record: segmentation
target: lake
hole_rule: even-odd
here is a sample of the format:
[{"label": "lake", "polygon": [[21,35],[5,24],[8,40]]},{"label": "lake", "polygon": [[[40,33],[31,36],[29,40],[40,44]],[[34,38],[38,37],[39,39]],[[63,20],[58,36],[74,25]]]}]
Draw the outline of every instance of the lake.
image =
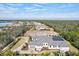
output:
[{"label": "lake", "polygon": [[13,24],[10,22],[0,22],[0,27],[2,27],[7,26]]}]

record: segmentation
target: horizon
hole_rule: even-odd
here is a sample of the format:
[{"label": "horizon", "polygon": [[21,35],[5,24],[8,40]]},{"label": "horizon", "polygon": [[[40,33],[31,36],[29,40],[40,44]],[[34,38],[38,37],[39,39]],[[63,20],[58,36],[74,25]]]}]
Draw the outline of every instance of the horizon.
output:
[{"label": "horizon", "polygon": [[56,19],[54,20],[63,20],[61,19],[65,20],[63,19],[70,20],[76,20],[74,19],[79,20],[79,4],[77,3],[78,4],[72,3],[0,3],[0,20],[20,20],[18,19],[25,20],[43,20],[41,19],[45,20],[49,20],[48,19],[52,20]]},{"label": "horizon", "polygon": [[54,20],[59,21],[69,21],[67,20],[72,21],[79,21],[79,19],[4,19],[0,20],[1,21],[28,21],[39,20],[37,21],[42,20],[46,21],[44,20],[49,20],[56,21]]}]

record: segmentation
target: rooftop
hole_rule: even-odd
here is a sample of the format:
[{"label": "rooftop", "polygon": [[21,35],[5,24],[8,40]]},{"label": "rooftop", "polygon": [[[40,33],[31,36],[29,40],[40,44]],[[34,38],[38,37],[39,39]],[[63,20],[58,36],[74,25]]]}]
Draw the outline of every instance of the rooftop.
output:
[{"label": "rooftop", "polygon": [[55,35],[59,35],[59,34],[53,31],[27,31],[27,34],[26,32],[25,36],[28,35],[34,37],[39,36],[43,37],[42,36]]},{"label": "rooftop", "polygon": [[68,46],[65,42],[63,38],[59,36],[35,36],[37,37],[32,37],[33,41],[29,42],[29,45],[34,45],[41,46],[45,43],[48,43],[49,47],[50,45],[62,47],[67,47]]}]

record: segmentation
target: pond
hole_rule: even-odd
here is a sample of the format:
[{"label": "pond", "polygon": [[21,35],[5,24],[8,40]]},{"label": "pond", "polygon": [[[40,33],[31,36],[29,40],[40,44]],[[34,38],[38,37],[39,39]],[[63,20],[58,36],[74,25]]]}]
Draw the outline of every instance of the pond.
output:
[{"label": "pond", "polygon": [[10,22],[0,22],[0,27],[2,27],[7,26],[13,24]]}]

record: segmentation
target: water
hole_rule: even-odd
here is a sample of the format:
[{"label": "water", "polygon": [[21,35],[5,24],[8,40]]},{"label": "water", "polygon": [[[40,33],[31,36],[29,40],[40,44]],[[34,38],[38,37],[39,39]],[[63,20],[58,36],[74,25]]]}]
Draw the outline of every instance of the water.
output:
[{"label": "water", "polygon": [[0,24],[0,28],[1,27],[7,26],[13,24],[10,22],[1,22]]}]

